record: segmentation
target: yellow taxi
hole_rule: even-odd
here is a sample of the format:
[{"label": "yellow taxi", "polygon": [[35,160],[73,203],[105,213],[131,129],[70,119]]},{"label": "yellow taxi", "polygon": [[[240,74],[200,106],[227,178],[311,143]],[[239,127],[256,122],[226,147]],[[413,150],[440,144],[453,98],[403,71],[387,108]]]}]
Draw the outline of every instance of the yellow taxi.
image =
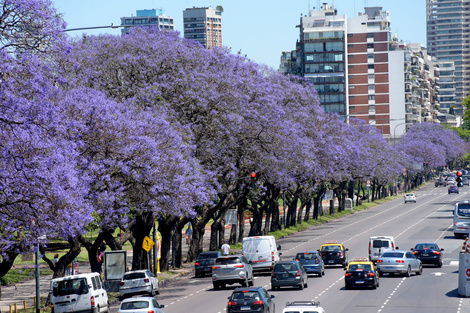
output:
[{"label": "yellow taxi", "polygon": [[377,269],[373,263],[367,258],[354,258],[353,261],[349,262],[348,267],[344,270],[346,270],[345,277],[345,289],[348,289],[352,287],[371,287],[375,290],[379,285],[379,275]]},{"label": "yellow taxi", "polygon": [[347,264],[347,251],[350,249],[345,248],[343,244],[341,244],[336,241],[328,241],[321,246],[318,250],[324,262],[324,266],[335,265],[340,265],[346,268]]}]

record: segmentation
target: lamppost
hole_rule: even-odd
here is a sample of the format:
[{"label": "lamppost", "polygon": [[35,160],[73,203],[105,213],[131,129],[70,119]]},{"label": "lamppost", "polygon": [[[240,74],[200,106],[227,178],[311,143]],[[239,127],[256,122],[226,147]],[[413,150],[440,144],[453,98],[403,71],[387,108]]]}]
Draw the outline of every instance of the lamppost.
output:
[{"label": "lamppost", "polygon": [[405,122],[397,124],[394,128],[394,135],[393,137],[394,141],[393,139],[394,145],[395,148],[395,139],[396,141],[395,132],[397,127],[401,125],[407,124],[408,123]]}]

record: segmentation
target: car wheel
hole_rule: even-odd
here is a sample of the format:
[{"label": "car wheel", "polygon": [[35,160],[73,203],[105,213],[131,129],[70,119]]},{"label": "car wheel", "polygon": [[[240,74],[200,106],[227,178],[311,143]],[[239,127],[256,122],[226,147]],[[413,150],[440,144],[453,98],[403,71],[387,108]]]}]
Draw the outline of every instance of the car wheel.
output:
[{"label": "car wheel", "polygon": [[323,272],[321,270],[318,274],[319,277],[322,277],[323,276]]},{"label": "car wheel", "polygon": [[201,277],[201,274],[196,272],[195,275],[196,279],[197,278]]},{"label": "car wheel", "polygon": [[298,286],[300,290],[303,290],[304,289],[304,285],[302,281],[301,284]]},{"label": "car wheel", "polygon": [[272,291],[276,291],[277,289],[277,287],[276,287],[272,285],[271,284],[271,289]]},{"label": "car wheel", "polygon": [[377,282],[376,286],[379,287],[379,280],[377,280]]},{"label": "car wheel", "polygon": [[350,289],[349,285],[345,284],[345,290],[346,290]]},{"label": "car wheel", "polygon": [[215,290],[219,290],[220,289],[220,285],[217,283],[213,283],[213,289]]},{"label": "car wheel", "polygon": [[379,277],[382,277],[383,276],[383,272],[379,272]]},{"label": "car wheel", "polygon": [[419,268],[419,269],[416,273],[417,275],[421,275],[422,273],[422,266],[420,263]]},{"label": "car wheel", "polygon": [[375,289],[373,290],[377,289],[377,284],[374,284],[372,287],[372,289]]},{"label": "car wheel", "polygon": [[225,283],[221,283],[220,286],[221,289],[225,289],[226,285]]},{"label": "car wheel", "polygon": [[304,286],[304,288],[308,288],[308,282],[306,279]]},{"label": "car wheel", "polygon": [[406,277],[410,277],[411,275],[411,270],[410,266],[408,266],[407,271],[405,274]]},{"label": "car wheel", "polygon": [[249,281],[249,286],[254,286],[254,278],[253,275]]},{"label": "car wheel", "polygon": [[441,260],[437,265],[438,268],[441,268],[443,264]]},{"label": "car wheel", "polygon": [[149,296],[152,297],[155,295],[154,290],[152,285],[150,292],[149,291]]},{"label": "car wheel", "polygon": [[242,287],[248,287],[249,285],[249,283],[247,275],[246,276],[245,280],[241,283]]}]

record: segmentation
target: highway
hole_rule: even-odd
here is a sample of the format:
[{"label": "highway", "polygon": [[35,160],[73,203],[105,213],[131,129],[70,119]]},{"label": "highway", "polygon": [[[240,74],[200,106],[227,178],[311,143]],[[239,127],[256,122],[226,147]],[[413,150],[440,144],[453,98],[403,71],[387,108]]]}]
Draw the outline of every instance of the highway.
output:
[{"label": "highway", "polygon": [[[328,312],[348,312],[415,313],[424,312],[449,313],[470,312],[470,299],[458,297],[458,259],[463,240],[454,238],[452,231],[452,211],[454,202],[470,198],[470,187],[460,187],[460,194],[448,194],[446,187],[434,187],[434,184],[428,184],[416,191],[417,203],[403,203],[403,199],[398,199],[304,231],[277,241],[282,247],[282,260],[291,260],[297,251],[316,250],[326,241],[337,240],[348,248],[348,259],[368,256],[368,237],[384,235],[394,236],[398,247],[407,251],[419,242],[436,242],[444,251],[444,266],[440,268],[425,266],[421,276],[402,277],[385,275],[380,278],[380,287],[376,290],[363,289],[344,290],[344,271],[341,267],[327,269],[324,277],[309,277],[308,288],[303,290],[283,288],[279,291],[270,291],[270,275],[256,276],[255,286],[264,286],[275,298],[276,312],[281,313],[286,301],[301,300],[316,300]],[[213,291],[211,277],[197,278],[193,277],[185,278],[163,289],[157,297],[158,302],[165,305],[164,313],[190,312],[217,313],[226,311],[227,299],[236,285],[229,286],[224,290]]]}]

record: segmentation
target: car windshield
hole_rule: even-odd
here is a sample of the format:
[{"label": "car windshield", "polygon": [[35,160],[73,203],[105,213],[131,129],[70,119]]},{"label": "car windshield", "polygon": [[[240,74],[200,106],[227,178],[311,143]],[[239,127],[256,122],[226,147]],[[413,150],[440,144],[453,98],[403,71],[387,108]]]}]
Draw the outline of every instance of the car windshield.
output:
[{"label": "car windshield", "polygon": [[133,301],[129,302],[125,302],[121,303],[120,310],[131,310],[144,309],[149,308],[150,304],[149,305],[149,301]]},{"label": "car windshield", "polygon": [[321,251],[341,251],[341,246],[339,245],[329,245],[327,246],[323,246],[321,249]]},{"label": "car windshield", "polygon": [[218,254],[216,253],[201,253],[198,257],[199,260],[204,259],[213,259],[218,257]]},{"label": "car windshield", "polygon": [[53,295],[56,296],[65,296],[73,294],[79,294],[77,295],[87,294],[89,291],[88,286],[86,282],[86,278],[80,278],[76,279],[72,279],[64,280],[56,282],[53,283]]},{"label": "car windshield", "polygon": [[382,258],[402,258],[404,257],[404,253],[402,252],[385,252],[382,256]]},{"label": "car windshield", "polygon": [[234,300],[249,300],[258,301],[260,300],[260,296],[258,292],[256,291],[241,291],[239,292],[233,292],[231,296],[231,299]]},{"label": "car windshield", "polygon": [[227,257],[225,258],[220,258],[216,259],[216,264],[219,265],[223,265],[236,264],[241,263],[240,259],[238,257],[232,258]]},{"label": "car windshield", "polygon": [[275,273],[276,272],[285,271],[297,271],[298,269],[297,265],[294,263],[277,263],[274,268]]},{"label": "car windshield", "polygon": [[317,257],[316,254],[312,253],[299,253],[296,255],[296,259],[301,260],[313,260]]},{"label": "car windshield", "polygon": [[430,249],[437,250],[438,248],[436,244],[419,244],[417,245],[416,245],[415,249],[417,250],[421,250]]},{"label": "car windshield", "polygon": [[375,248],[388,248],[390,247],[389,242],[388,240],[373,240],[373,242],[372,247]]},{"label": "car windshield", "polygon": [[406,194],[407,197],[413,197],[415,195],[413,194]]},{"label": "car windshield", "polygon": [[126,274],[123,276],[123,280],[127,280],[138,279],[146,278],[146,276],[144,272],[139,272],[135,273],[132,273]]},{"label": "car windshield", "polygon": [[371,271],[371,267],[370,264],[351,264],[349,267],[349,271]]},{"label": "car windshield", "polygon": [[470,217],[470,203],[459,203],[458,206],[457,215],[465,217]]}]

